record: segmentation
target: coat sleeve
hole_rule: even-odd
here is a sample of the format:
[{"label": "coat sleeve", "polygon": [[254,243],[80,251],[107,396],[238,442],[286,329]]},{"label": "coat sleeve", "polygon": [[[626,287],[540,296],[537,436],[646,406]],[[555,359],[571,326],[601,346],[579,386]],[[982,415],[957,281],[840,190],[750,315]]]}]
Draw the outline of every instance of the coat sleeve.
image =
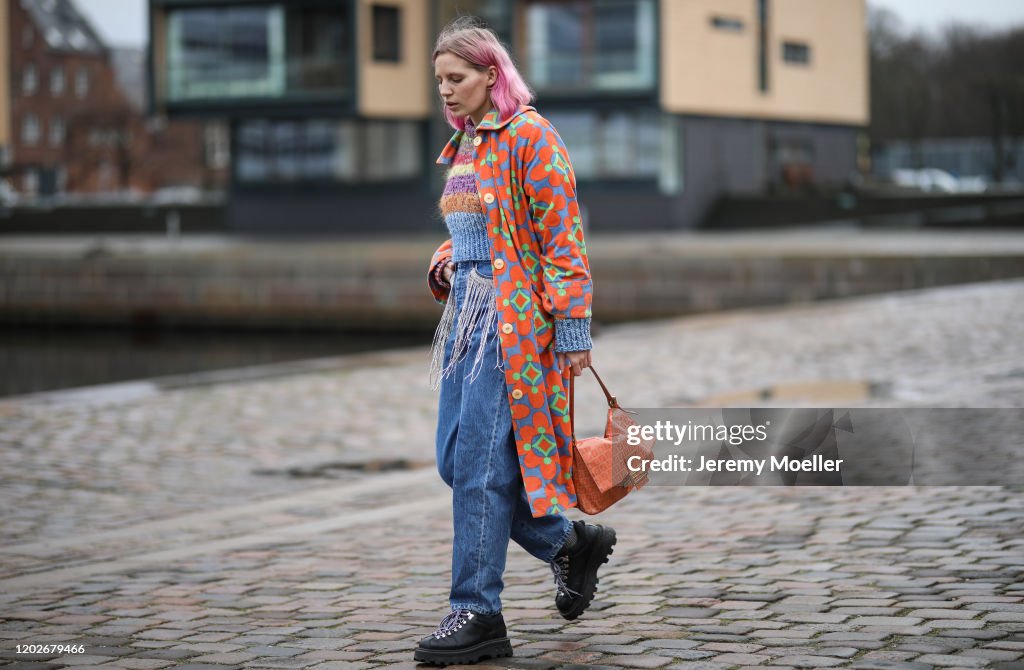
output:
[{"label": "coat sleeve", "polygon": [[539,247],[545,290],[543,297],[544,307],[555,318],[555,349],[560,352],[592,349],[590,327],[592,296],[592,283],[576,191],[575,178],[564,143],[551,125],[543,119],[527,127],[527,144],[524,153],[523,189],[527,197],[531,222]]},{"label": "coat sleeve", "polygon": [[438,303],[445,304],[450,292],[450,287],[439,284],[436,279],[434,273],[434,269],[438,263],[444,263],[448,261],[452,258],[452,242],[449,238],[436,250],[432,257],[427,273],[427,280],[428,286],[434,298]]}]

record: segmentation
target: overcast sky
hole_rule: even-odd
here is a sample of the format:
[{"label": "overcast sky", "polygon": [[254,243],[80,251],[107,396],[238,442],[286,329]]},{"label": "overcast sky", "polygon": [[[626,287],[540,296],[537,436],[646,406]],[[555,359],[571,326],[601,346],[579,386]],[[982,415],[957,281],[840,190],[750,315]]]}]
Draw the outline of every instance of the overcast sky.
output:
[{"label": "overcast sky", "polygon": [[[937,29],[954,18],[992,28],[1024,24],[1024,0],[868,0],[871,4],[892,9],[901,17],[908,28]],[[146,36],[147,0],[74,0],[79,8],[84,11],[107,42],[115,46],[143,46]]]}]

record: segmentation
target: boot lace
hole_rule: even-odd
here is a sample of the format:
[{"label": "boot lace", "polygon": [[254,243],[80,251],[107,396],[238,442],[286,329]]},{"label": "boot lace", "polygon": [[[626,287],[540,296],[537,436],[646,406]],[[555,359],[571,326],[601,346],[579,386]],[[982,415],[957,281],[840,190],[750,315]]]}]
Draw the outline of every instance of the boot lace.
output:
[{"label": "boot lace", "polygon": [[473,618],[473,612],[469,610],[459,609],[450,612],[440,623],[437,630],[432,634],[436,640],[453,634],[464,626],[466,622]]},{"label": "boot lace", "polygon": [[554,582],[558,590],[558,595],[561,596],[568,594],[574,596],[579,596],[580,594],[574,591],[567,586],[566,581],[569,569],[569,557],[566,555],[557,557],[551,561],[550,566],[554,576]]}]

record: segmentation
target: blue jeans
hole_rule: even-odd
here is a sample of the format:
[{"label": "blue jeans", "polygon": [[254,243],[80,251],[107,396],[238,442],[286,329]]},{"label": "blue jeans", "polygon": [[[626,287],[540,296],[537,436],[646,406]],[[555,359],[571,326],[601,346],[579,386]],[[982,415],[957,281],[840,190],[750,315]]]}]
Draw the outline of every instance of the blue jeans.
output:
[{"label": "blue jeans", "polygon": [[[509,539],[540,560],[550,563],[571,532],[571,522],[563,515],[534,518],[526,498],[513,431],[505,380],[504,364],[498,352],[496,321],[476,318],[466,355],[455,366],[452,373],[441,380],[436,446],[437,467],[442,478],[453,490],[454,535],[450,599],[451,609],[468,609],[487,616],[501,611],[500,597]],[[457,315],[466,302],[467,282],[471,273],[487,278],[492,276],[490,261],[468,261],[457,264],[450,299],[455,300]],[[446,366],[451,360],[457,327],[447,339],[444,353]],[[482,338],[484,347],[483,362],[473,376],[469,375]]]}]

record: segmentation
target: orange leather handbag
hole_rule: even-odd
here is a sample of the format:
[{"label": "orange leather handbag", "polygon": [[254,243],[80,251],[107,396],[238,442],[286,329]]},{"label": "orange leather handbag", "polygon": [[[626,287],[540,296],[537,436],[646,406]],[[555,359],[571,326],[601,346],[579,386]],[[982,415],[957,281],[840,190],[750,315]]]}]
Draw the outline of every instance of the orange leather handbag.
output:
[{"label": "orange leather handbag", "polygon": [[653,440],[639,440],[639,444],[630,445],[627,440],[629,427],[636,425],[629,412],[621,407],[591,365],[591,370],[601,387],[609,406],[604,436],[576,439],[574,420],[574,375],[570,374],[569,383],[569,405],[573,455],[573,481],[577,497],[577,506],[584,513],[594,515],[606,509],[623,498],[632,490],[641,488],[649,481],[646,470],[631,471],[627,465],[631,456],[638,456],[645,461],[653,458]]}]

